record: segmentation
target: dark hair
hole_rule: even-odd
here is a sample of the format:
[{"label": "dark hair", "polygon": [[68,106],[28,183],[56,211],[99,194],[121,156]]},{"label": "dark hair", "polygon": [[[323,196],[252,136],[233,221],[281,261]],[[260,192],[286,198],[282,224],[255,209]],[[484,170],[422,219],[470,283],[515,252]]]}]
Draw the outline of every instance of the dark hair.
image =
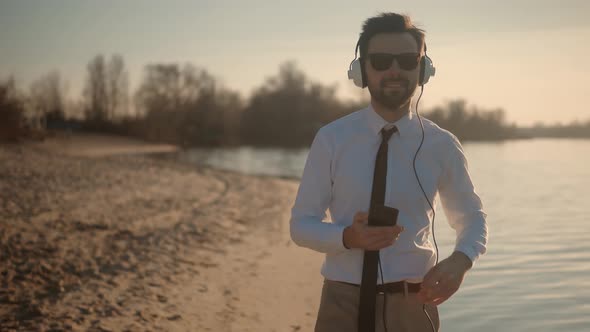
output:
[{"label": "dark hair", "polygon": [[399,33],[408,32],[414,37],[418,45],[420,52],[424,46],[425,31],[416,27],[412,22],[409,16],[395,13],[383,13],[378,16],[372,17],[366,20],[363,25],[359,40],[359,45],[360,57],[364,57],[368,51],[368,45],[371,38],[376,35],[382,33],[389,33],[394,32]]}]

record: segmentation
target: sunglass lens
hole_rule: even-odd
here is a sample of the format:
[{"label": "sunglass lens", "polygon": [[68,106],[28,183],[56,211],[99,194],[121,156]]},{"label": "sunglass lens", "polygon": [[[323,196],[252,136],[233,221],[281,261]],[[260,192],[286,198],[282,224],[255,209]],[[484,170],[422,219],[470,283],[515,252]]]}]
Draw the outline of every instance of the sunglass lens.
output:
[{"label": "sunglass lens", "polygon": [[415,54],[402,54],[397,56],[397,60],[399,65],[402,70],[411,70],[415,69],[418,64],[419,60],[419,56]]},{"label": "sunglass lens", "polygon": [[394,55],[390,54],[371,54],[369,60],[370,58],[371,65],[375,70],[380,71],[387,70],[391,65],[393,61],[394,57]]}]

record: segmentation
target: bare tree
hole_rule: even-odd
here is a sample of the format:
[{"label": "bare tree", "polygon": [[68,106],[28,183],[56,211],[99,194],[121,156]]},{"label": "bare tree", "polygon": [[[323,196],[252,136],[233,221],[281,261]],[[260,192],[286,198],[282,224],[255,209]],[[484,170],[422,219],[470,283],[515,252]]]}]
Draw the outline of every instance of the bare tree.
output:
[{"label": "bare tree", "polygon": [[241,139],[245,144],[268,146],[305,146],[311,143],[316,132],[323,125],[350,112],[350,108],[336,99],[336,86],[326,86],[310,80],[303,71],[298,68],[295,62],[290,61],[282,64],[277,75],[267,79],[265,83],[253,92],[248,105],[242,114],[241,125]]},{"label": "bare tree", "polygon": [[113,55],[108,65],[107,77],[107,82],[108,116],[110,120],[117,118],[117,115],[127,115],[128,107],[128,74],[125,70],[124,61],[122,55]]},{"label": "bare tree", "polygon": [[14,79],[12,77],[7,80],[0,82],[0,142],[5,141],[17,141],[22,134],[22,124],[24,108],[23,96],[17,89]]},{"label": "bare tree", "polygon": [[178,111],[187,105],[193,103],[206,91],[211,91],[215,89],[215,80],[208,72],[187,64],[182,68],[177,64],[153,64],[145,67],[145,72],[144,79],[135,96],[138,108],[142,109],[147,114],[163,111],[168,112]]},{"label": "bare tree", "polygon": [[513,137],[517,135],[515,126],[510,126],[506,125],[504,110],[500,109],[487,110],[474,106],[468,106],[466,101],[461,99],[447,101],[446,105],[438,106],[423,115],[441,127],[448,130],[457,136],[461,140],[501,140]]},{"label": "bare tree", "polygon": [[119,55],[113,55],[108,63],[102,55],[96,55],[89,63],[87,67],[88,73],[84,94],[84,98],[86,102],[86,115],[88,120],[102,122],[115,119],[117,113],[126,113],[128,104],[128,74],[125,69],[123,57]]},{"label": "bare tree", "polygon": [[143,111],[145,115],[145,133],[148,139],[159,140],[185,145],[216,145],[236,142],[238,138],[237,129],[239,118],[238,112],[241,108],[241,100],[239,94],[221,87],[215,78],[205,70],[197,68],[189,64],[182,67],[176,64],[156,64],[146,66],[144,79],[135,96],[136,108]]},{"label": "bare tree", "polygon": [[32,83],[30,87],[30,99],[33,112],[31,121],[36,123],[45,128],[47,119],[64,119],[65,115],[65,95],[66,85],[62,80],[60,74],[56,71],[52,71]]},{"label": "bare tree", "polygon": [[104,57],[103,55],[97,55],[88,63],[87,68],[88,74],[85,88],[83,93],[86,104],[86,118],[91,121],[101,122],[106,120],[108,115],[108,103],[107,94],[106,69]]}]

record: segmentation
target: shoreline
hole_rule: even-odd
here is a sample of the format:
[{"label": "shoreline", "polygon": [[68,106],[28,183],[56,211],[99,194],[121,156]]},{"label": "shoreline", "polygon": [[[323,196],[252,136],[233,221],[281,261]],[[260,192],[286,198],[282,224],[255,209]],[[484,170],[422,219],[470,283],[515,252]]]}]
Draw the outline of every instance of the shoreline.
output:
[{"label": "shoreline", "polygon": [[259,178],[264,179],[278,179],[282,180],[295,182],[299,183],[300,180],[301,179],[295,176],[285,175],[278,175],[258,173],[251,173],[243,172],[236,170],[219,167],[201,163],[196,163],[185,161],[178,159],[178,154],[183,152],[181,151],[174,151],[176,152],[162,153],[149,153],[144,155],[147,157],[157,159],[166,160],[170,162],[191,166],[197,169],[206,169],[219,172],[231,174],[238,176],[243,176]]},{"label": "shoreline", "polygon": [[93,158],[97,157],[130,156],[134,155],[158,159],[174,163],[193,166],[197,169],[209,169],[226,173],[263,178],[274,178],[294,181],[299,182],[300,178],[296,176],[284,175],[258,174],[254,174],[242,172],[235,170],[217,167],[201,163],[194,163],[182,160],[178,156],[186,150],[179,146],[168,144],[146,142],[138,139],[125,136],[116,136],[91,133],[81,133],[69,134],[65,132],[57,132],[54,136],[41,142],[27,142],[23,144],[32,148],[50,152],[54,154],[78,157],[88,157]]},{"label": "shoreline", "polygon": [[[288,220],[298,181],[263,175],[249,175],[138,155],[121,154],[80,156],[33,144],[26,143],[18,145],[0,145],[0,173],[6,174],[0,197],[2,227],[0,231],[0,281],[4,284],[0,296],[0,330],[47,329],[109,331],[129,331],[150,329],[165,331],[295,331],[312,329],[319,300],[322,279],[319,270],[323,255],[297,247],[291,242],[288,232]],[[79,141],[76,149],[91,149],[93,145]],[[104,150],[99,138],[95,146]]]}]

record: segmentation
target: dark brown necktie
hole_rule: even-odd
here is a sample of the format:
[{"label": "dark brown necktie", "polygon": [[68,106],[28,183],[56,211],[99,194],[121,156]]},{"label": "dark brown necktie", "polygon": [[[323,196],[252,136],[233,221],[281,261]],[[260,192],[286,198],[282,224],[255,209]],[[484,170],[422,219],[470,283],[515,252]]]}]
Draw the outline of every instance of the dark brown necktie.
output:
[{"label": "dark brown necktie", "polygon": [[[376,316],[375,312],[376,304],[376,295],[378,264],[379,250],[375,251],[365,251],[364,256],[362,278],[360,289],[359,314],[358,321],[358,332],[374,332]],[[387,161],[388,141],[391,136],[398,128],[393,127],[388,130],[381,129],[382,140],[376,157],[371,198],[371,211],[376,206],[384,204],[385,198],[387,167]],[[373,226],[371,217],[369,219],[369,226]]]}]

